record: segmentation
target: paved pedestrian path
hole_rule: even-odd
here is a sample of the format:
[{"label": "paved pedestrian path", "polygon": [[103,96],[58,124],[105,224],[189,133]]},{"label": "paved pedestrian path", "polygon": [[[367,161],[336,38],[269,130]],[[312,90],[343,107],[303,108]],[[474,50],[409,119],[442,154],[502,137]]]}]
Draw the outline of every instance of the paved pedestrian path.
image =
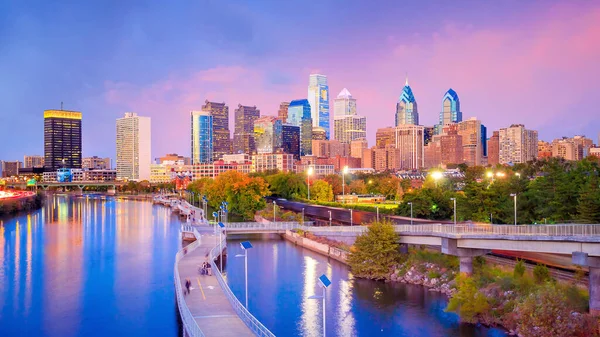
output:
[{"label": "paved pedestrian path", "polygon": [[212,228],[208,227],[197,228],[201,234],[200,245],[193,251],[188,253],[179,261],[178,268],[182,289],[185,289],[185,279],[190,278],[192,285],[191,293],[185,296],[185,301],[190,311],[204,335],[208,337],[217,336],[234,336],[238,337],[249,336],[255,336],[239,317],[233,308],[214,275],[214,269],[212,276],[206,275],[200,275],[199,269],[203,262],[209,262],[209,252],[214,246],[218,244],[218,236],[212,235]]}]

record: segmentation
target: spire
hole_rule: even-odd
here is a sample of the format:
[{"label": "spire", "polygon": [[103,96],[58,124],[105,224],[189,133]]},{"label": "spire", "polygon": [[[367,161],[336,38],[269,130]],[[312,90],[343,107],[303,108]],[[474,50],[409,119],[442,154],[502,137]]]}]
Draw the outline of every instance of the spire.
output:
[{"label": "spire", "polygon": [[405,82],[405,86],[409,86],[408,80],[408,76],[406,72]]}]

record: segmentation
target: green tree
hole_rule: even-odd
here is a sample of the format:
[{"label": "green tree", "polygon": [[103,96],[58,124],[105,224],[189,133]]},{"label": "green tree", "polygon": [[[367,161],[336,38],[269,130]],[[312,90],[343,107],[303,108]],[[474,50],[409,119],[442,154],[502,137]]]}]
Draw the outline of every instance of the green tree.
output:
[{"label": "green tree", "polygon": [[311,199],[314,200],[327,202],[333,200],[333,193],[331,185],[326,181],[321,179],[314,181],[310,187],[310,191]]},{"label": "green tree", "polygon": [[523,261],[519,259],[515,265],[513,273],[514,278],[520,278],[524,276],[526,269],[525,265]]},{"label": "green tree", "polygon": [[270,194],[267,183],[260,177],[247,177],[244,179],[236,183],[232,184],[226,192],[227,200],[229,203],[231,211],[244,217],[244,219],[252,219],[256,211],[263,209],[267,205],[264,197]]},{"label": "green tree", "polygon": [[596,223],[600,223],[600,192],[598,176],[594,175],[588,178],[588,180],[582,188],[577,208],[578,214],[578,222],[593,224]]},{"label": "green tree", "polygon": [[367,192],[367,187],[364,181],[358,179],[353,181],[349,184],[349,187],[350,193],[361,194],[366,194]]},{"label": "green tree", "polygon": [[[342,193],[342,178],[340,175],[336,174],[331,174],[324,177],[323,180],[328,183],[331,187],[332,189],[333,195],[341,195]],[[347,184],[345,188],[349,187],[347,186]],[[346,180],[346,184],[348,183]],[[311,189],[311,193],[312,195],[312,191]]]},{"label": "green tree", "polygon": [[487,297],[478,290],[475,280],[473,278],[463,275],[458,275],[456,281],[458,291],[450,300],[446,309],[446,311],[454,312],[458,313],[462,321],[470,323],[477,323],[479,314],[481,315],[489,311],[490,307]]},{"label": "green tree", "polygon": [[353,274],[359,277],[371,279],[385,279],[389,274],[392,266],[399,262],[401,258],[399,251],[398,236],[395,232],[393,225],[389,222],[375,222],[369,226],[367,231],[356,239],[353,250],[348,257],[348,263],[350,266]]},{"label": "green tree", "polygon": [[266,177],[266,179],[269,184],[270,189],[273,195],[279,196],[287,199],[304,198],[306,197],[307,191],[306,187],[305,180],[301,175],[294,173],[291,172],[287,173],[280,173]]}]

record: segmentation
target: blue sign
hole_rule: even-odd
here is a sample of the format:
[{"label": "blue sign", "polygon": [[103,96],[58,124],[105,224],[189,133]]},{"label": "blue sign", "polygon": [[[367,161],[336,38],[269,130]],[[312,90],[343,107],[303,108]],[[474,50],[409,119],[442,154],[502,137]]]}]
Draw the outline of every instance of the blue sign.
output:
[{"label": "blue sign", "polygon": [[217,217],[218,215],[218,213],[216,212],[214,212],[212,213],[213,217]]},{"label": "blue sign", "polygon": [[254,247],[252,245],[249,241],[243,241],[242,243],[241,241],[241,245],[242,249],[246,250]]},{"label": "blue sign", "polygon": [[220,228],[224,228],[226,226],[221,222],[218,223],[218,224]]},{"label": "blue sign", "polygon": [[324,287],[327,288],[330,284],[331,286],[331,281],[329,280],[325,274],[324,274],[319,277],[319,280]]}]

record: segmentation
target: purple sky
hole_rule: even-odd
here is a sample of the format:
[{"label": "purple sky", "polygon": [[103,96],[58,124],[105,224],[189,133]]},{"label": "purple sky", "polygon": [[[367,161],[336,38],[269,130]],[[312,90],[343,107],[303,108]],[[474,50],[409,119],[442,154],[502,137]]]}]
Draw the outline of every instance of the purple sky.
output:
[{"label": "purple sky", "polygon": [[478,117],[492,131],[518,122],[539,131],[540,139],[551,140],[556,137],[584,134],[598,142],[600,127],[600,3],[592,1],[495,1],[320,1],[311,7],[304,1],[192,1],[166,6],[164,2],[136,5],[118,1],[113,2],[53,4],[41,1],[36,5],[4,2],[0,6],[0,160],[22,160],[23,154],[43,154],[43,110],[57,108],[63,100],[66,109],[83,111],[83,156],[115,156],[115,120],[128,110],[152,117],[153,157],[170,152],[189,155],[189,111],[200,108],[205,99],[228,102],[232,116],[237,103],[258,106],[264,115],[276,115],[279,102],[306,97],[309,73],[318,72],[328,76],[333,117],[333,99],[345,86],[357,100],[359,114],[367,116],[369,144],[373,144],[376,128],[393,125],[396,101],[402,89],[406,72],[418,103],[421,124],[432,125],[437,121],[443,95],[450,86],[460,95],[463,118]]}]

